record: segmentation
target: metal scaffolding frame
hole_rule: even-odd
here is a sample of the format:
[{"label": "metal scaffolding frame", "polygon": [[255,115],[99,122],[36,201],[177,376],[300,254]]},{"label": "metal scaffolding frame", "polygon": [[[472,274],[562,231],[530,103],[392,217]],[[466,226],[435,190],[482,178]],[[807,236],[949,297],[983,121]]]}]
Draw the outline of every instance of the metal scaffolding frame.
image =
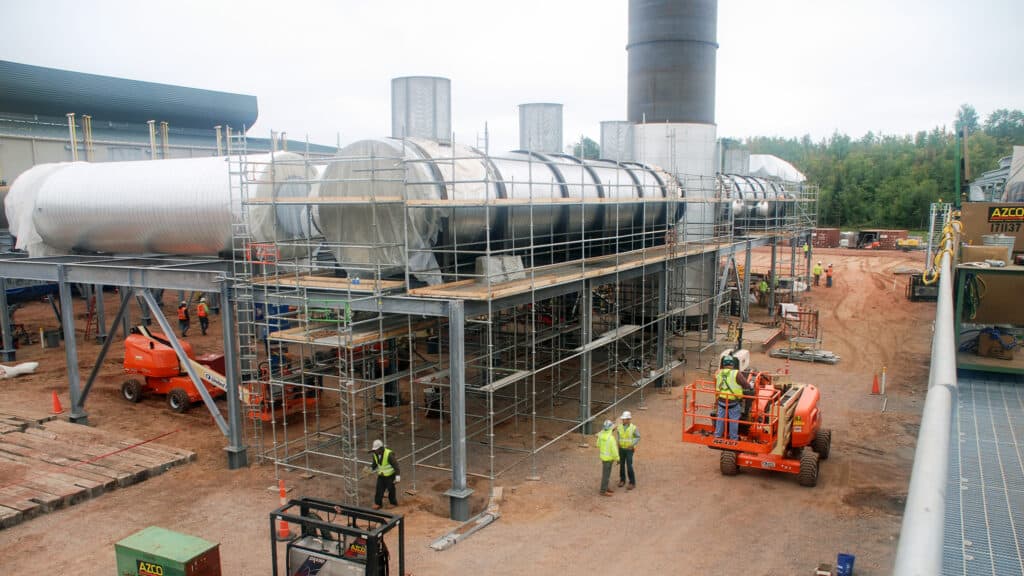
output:
[{"label": "metal scaffolding frame", "polygon": [[[644,181],[605,183],[601,191],[588,190],[587,168],[576,159],[526,154],[519,173],[534,175],[557,163],[558,180],[503,180],[491,172],[481,178],[454,170],[459,157],[440,159],[453,165],[445,177],[436,170],[427,181],[413,159],[383,162],[373,157],[303,157],[307,181],[288,180],[307,187],[307,196],[257,198],[253,174],[275,174],[276,157],[259,167],[247,155],[244,135],[227,140],[235,154],[230,171],[235,203],[231,259],[80,256],[0,259],[0,277],[59,282],[66,334],[74,334],[71,284],[118,286],[125,289],[115,323],[121,324],[135,292],[161,321],[151,290],[170,289],[220,294],[225,317],[224,350],[228,364],[228,419],[213,415],[227,435],[229,466],[245,466],[250,446],[257,461],[273,464],[279,472],[291,470],[339,478],[344,499],[357,505],[371,487],[364,481],[368,445],[377,437],[396,449],[414,489],[425,473],[450,474],[449,511],[452,519],[468,519],[475,481],[486,480],[489,491],[503,474],[526,465],[538,477],[538,453],[569,435],[587,433],[625,401],[643,402],[648,386],[668,386],[672,370],[720,343],[719,319],[728,315],[732,290],[740,290],[744,319],[750,286],[750,251],[760,245],[773,247],[772,275],[779,265],[774,256],[779,241],[790,239],[792,253],[814,225],[815,188],[793,185],[791,195],[761,220],[747,215],[739,228],[724,179],[674,175],[684,194],[660,197],[622,196],[615,186],[640,187]],[[462,209],[484,213],[483,239],[470,243],[436,241],[428,248],[439,267],[411,274],[408,262],[428,250],[410,238],[410,223],[425,212],[452,215]],[[317,212],[326,205],[362,210],[368,234],[357,243],[331,242],[317,225]],[[356,162],[371,168],[350,179],[333,182],[362,192],[346,196],[313,196],[313,189],[325,184],[325,165]],[[456,192],[463,186],[495,190],[515,186],[527,196],[466,199],[457,193],[434,200],[406,192],[429,186]],[[86,421],[85,403],[97,369],[80,389],[73,337],[66,349],[74,421]],[[277,229],[273,243],[253,234],[257,207],[273,211],[281,220],[302,220],[303,235]],[[544,212],[560,211],[565,219],[597,214],[600,225],[537,231],[534,224]],[[519,238],[490,234],[491,211],[527,222],[529,233]],[[397,215],[400,239],[382,233],[383,219]],[[688,222],[689,206],[716,214],[712,221]],[[580,196],[551,197],[552,186],[576,186]],[[400,273],[384,255],[400,253]],[[511,269],[490,265],[511,260]],[[697,226],[699,240],[686,237]],[[346,259],[355,252],[369,258]],[[619,217],[629,207],[633,217]]]}]

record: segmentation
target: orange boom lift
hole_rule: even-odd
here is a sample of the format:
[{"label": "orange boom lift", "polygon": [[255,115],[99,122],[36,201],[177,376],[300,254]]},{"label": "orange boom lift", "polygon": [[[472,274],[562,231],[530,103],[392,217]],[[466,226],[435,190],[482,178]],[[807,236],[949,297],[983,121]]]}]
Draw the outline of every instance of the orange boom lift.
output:
[{"label": "orange boom lift", "polygon": [[[727,433],[722,437],[714,437],[715,421],[719,420],[715,408],[717,397],[714,381],[697,380],[684,388],[682,440],[721,450],[720,463],[721,474],[729,476],[736,475],[742,467],[795,474],[802,486],[814,487],[817,483],[819,462],[828,458],[831,445],[831,431],[822,428],[822,417],[818,406],[820,397],[818,388],[809,384],[794,383],[788,374],[749,373],[747,377],[754,380],[754,393],[743,397],[744,409],[739,421],[739,440],[730,440]],[[730,419],[724,418],[726,431]]]}]

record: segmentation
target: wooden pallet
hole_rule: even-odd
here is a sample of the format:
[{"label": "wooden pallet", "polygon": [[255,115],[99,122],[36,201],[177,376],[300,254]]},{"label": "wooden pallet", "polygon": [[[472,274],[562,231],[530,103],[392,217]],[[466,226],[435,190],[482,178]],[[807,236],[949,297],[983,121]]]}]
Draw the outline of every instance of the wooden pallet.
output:
[{"label": "wooden pallet", "polygon": [[47,414],[12,414],[6,409],[0,415],[3,427],[0,431],[0,530],[45,513],[75,504],[114,489],[131,485],[195,459],[193,452],[133,438],[86,426],[72,424]]}]

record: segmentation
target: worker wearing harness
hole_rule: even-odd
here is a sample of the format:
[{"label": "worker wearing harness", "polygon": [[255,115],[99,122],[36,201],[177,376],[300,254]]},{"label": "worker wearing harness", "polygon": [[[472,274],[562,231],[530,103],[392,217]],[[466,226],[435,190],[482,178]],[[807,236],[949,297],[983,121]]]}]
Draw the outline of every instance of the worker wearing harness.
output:
[{"label": "worker wearing harness", "polygon": [[600,459],[602,463],[602,476],[600,490],[600,494],[606,496],[610,496],[614,493],[608,488],[613,463],[620,460],[618,445],[615,437],[613,433],[613,424],[611,420],[604,420],[602,431],[597,434],[597,446],[599,450]]},{"label": "worker wearing harness", "polygon": [[387,490],[389,502],[393,506],[397,506],[396,489],[395,484],[400,482],[400,472],[397,459],[391,449],[384,447],[382,440],[377,439],[373,441],[371,450],[372,458],[371,470],[377,472],[377,477],[373,509],[378,510],[382,507],[384,494]]},{"label": "worker wearing harness", "polygon": [[739,421],[742,415],[743,396],[745,390],[749,387],[746,377],[738,371],[738,361],[733,356],[726,356],[722,359],[721,367],[717,372],[715,378],[716,384],[717,408],[714,432],[714,438],[720,438],[724,436],[726,423],[728,418],[728,437],[732,440],[738,440]]},{"label": "worker wearing harness", "polygon": [[636,447],[640,440],[640,434],[635,424],[631,423],[631,413],[628,411],[624,411],[621,416],[621,422],[616,430],[618,438],[618,445],[620,458],[619,465],[620,480],[618,486],[623,487],[626,483],[628,471],[629,486],[626,490],[634,490],[636,483],[635,474],[633,464],[633,458]]},{"label": "worker wearing harness", "polygon": [[205,297],[201,298],[197,307],[197,317],[198,315],[202,335],[206,335],[209,324],[209,309],[206,303]]},{"label": "worker wearing harness", "polygon": [[179,306],[177,311],[180,331],[182,337],[186,337],[188,329],[189,329],[190,317],[186,301],[182,301]]}]

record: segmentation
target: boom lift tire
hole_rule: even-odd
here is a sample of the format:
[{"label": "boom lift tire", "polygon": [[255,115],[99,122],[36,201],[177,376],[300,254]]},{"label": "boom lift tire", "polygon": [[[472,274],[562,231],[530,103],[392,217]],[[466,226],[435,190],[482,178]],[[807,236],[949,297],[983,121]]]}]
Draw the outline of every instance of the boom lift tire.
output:
[{"label": "boom lift tire", "polygon": [[183,388],[176,388],[171,390],[167,397],[169,406],[175,413],[184,413],[189,409],[191,402],[187,393]]},{"label": "boom lift tire", "polygon": [[721,474],[725,476],[736,476],[739,472],[739,468],[737,460],[737,453],[733,451],[725,450],[721,452],[720,459],[720,466]]},{"label": "boom lift tire", "polygon": [[831,429],[827,430],[823,430],[819,431],[812,444],[812,448],[818,455],[821,460],[827,460],[830,454],[831,438]]},{"label": "boom lift tire", "polygon": [[124,382],[121,387],[121,394],[124,399],[132,403],[138,403],[142,400],[143,394],[143,388],[141,383],[136,379],[129,379]]},{"label": "boom lift tire", "polygon": [[808,487],[812,487],[816,486],[818,477],[818,455],[811,449],[805,448],[802,452],[800,460],[800,471],[798,476],[798,480],[801,486]]}]

